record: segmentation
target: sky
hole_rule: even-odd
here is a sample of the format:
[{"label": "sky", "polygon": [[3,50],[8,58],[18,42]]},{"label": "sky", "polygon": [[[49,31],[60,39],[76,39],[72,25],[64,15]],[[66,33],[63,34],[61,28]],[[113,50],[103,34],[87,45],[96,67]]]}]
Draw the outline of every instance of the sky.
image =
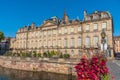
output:
[{"label": "sky", "polygon": [[0,31],[2,31],[6,37],[15,37],[17,32],[19,28],[21,28],[26,25],[31,25],[32,22],[34,22],[36,26],[38,26],[42,24],[44,20],[48,19],[53,16],[56,16],[62,19],[63,14],[64,11],[65,9],[70,19],[75,19],[79,17],[80,20],[83,20],[83,11],[86,10],[88,14],[92,13],[97,10],[98,11],[109,11],[112,15],[113,19],[114,31],[114,36],[120,36],[120,0],[0,0]]}]

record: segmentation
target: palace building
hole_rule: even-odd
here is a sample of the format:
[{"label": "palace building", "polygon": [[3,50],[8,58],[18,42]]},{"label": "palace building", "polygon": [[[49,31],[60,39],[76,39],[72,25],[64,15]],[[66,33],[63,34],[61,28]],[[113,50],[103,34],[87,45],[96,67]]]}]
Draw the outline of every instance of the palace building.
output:
[{"label": "palace building", "polygon": [[120,36],[114,36],[114,52],[116,53],[120,53]]},{"label": "palace building", "polygon": [[62,52],[63,54],[68,53],[73,57],[81,56],[81,54],[85,51],[89,52],[93,52],[100,51],[101,49],[101,39],[102,41],[101,34],[103,28],[106,34],[106,36],[105,37],[107,46],[111,47],[110,48],[111,55],[113,56],[113,23],[111,14],[107,11],[96,11],[90,14],[87,13],[87,11],[84,11],[84,19],[82,20],[76,19],[70,20],[66,12],[66,10],[63,15],[63,18],[61,19],[55,16],[51,17],[51,18],[44,21],[43,22],[40,26],[35,26],[35,25],[33,22],[31,26],[25,26],[22,28],[18,29],[18,31],[16,35],[16,39],[13,44],[15,45],[13,48],[14,51],[20,51],[18,50],[25,51],[36,51],[40,53],[41,53],[53,50],[56,51],[58,50]]}]

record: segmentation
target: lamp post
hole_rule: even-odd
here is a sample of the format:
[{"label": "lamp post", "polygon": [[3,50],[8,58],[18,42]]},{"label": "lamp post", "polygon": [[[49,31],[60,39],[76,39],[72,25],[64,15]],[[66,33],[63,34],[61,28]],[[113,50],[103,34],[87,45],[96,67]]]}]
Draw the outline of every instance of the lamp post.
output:
[{"label": "lamp post", "polygon": [[106,42],[105,38],[106,36],[106,32],[105,34],[104,28],[101,33],[101,38],[102,38],[101,42],[103,45],[103,54],[105,50],[104,47]]}]

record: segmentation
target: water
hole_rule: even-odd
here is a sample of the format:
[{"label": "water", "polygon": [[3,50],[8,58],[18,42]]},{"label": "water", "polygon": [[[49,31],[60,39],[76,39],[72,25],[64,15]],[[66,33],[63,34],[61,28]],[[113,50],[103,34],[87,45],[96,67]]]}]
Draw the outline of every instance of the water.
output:
[{"label": "water", "polygon": [[71,78],[71,76],[60,74],[51,73],[45,72],[34,72],[26,71],[16,70],[4,68],[0,67],[0,80],[70,80],[76,80],[74,76],[72,76],[72,79]]}]

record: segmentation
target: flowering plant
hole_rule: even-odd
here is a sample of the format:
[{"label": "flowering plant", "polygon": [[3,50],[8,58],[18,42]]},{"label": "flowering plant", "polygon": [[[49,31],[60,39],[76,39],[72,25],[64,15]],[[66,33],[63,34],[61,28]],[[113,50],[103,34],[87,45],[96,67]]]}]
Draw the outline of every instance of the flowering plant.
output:
[{"label": "flowering plant", "polygon": [[77,76],[78,80],[110,80],[109,75],[108,69],[106,65],[107,60],[105,56],[104,58],[104,55],[96,55],[92,56],[92,58],[88,59],[86,58],[88,57],[82,57],[80,60],[80,61],[75,67],[77,74]]}]

